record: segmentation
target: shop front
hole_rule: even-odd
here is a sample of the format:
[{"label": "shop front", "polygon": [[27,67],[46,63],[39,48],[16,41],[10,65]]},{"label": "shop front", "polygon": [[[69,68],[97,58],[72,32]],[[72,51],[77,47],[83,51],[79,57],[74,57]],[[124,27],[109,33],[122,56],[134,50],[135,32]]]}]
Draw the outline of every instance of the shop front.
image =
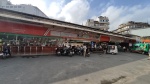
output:
[{"label": "shop front", "polygon": [[67,42],[72,45],[78,45],[78,44],[82,45],[85,43],[98,42],[99,40],[99,35],[95,33],[93,33],[77,30],[73,29],[69,29],[61,27],[55,26],[49,26],[45,27],[41,25],[25,23],[14,22],[6,21],[0,21],[0,49],[2,52],[3,48],[4,43],[5,44],[9,44],[12,54],[24,55],[29,54],[43,54],[54,53],[57,46],[61,46],[65,43]]},{"label": "shop front", "polygon": [[61,39],[60,37],[54,36],[56,37],[52,36],[51,35],[49,29],[50,28],[46,28],[40,25],[36,25],[23,23],[10,22],[6,21],[0,21],[0,49],[2,53],[3,47],[4,43],[5,44],[9,45],[11,50],[12,54],[16,54],[20,55],[25,54],[46,54],[55,52],[55,48]]},{"label": "shop front", "polygon": [[55,37],[38,36],[30,35],[17,34],[5,33],[0,33],[1,41],[1,50],[3,49],[3,45],[6,44],[10,45],[10,47],[12,54],[45,54],[52,53],[56,50],[54,50],[56,46],[56,44],[57,46],[60,39],[61,41],[61,38]]}]

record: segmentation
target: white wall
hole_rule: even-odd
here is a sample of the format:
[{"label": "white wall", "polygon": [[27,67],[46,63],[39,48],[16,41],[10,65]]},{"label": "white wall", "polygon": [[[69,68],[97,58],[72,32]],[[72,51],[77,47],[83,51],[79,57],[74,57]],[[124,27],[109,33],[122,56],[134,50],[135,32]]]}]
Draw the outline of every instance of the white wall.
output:
[{"label": "white wall", "polygon": [[150,26],[149,28],[137,29],[131,29],[130,32],[131,34],[140,36],[145,37],[146,36],[150,36]]}]

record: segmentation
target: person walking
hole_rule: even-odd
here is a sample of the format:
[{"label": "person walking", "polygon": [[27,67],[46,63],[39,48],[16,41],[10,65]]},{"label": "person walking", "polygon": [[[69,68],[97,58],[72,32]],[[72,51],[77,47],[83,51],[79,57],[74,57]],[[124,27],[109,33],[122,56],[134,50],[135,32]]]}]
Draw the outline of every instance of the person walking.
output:
[{"label": "person walking", "polygon": [[86,57],[86,52],[87,48],[85,44],[83,46],[83,56]]}]

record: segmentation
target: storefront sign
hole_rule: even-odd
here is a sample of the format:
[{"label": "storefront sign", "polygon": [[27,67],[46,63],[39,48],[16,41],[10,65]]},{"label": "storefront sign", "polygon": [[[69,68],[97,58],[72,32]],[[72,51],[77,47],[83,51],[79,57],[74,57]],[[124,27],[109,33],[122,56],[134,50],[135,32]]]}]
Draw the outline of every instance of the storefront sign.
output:
[{"label": "storefront sign", "polygon": [[101,35],[100,37],[100,41],[103,42],[105,41],[108,42],[110,41],[110,37],[108,36]]},{"label": "storefront sign", "polygon": [[123,42],[125,40],[122,38],[111,36],[110,39],[111,42]]},{"label": "storefront sign", "polygon": [[46,28],[39,26],[29,25],[25,24],[17,23],[8,22],[0,21],[0,32],[13,33],[19,34],[23,34],[36,35],[43,36],[45,32],[46,32],[48,28]]}]

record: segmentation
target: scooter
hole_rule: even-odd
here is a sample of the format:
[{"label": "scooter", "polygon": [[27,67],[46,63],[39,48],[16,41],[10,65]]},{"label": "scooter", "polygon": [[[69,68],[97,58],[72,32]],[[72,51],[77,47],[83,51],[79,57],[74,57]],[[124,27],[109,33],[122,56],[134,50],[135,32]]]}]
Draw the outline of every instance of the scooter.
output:
[{"label": "scooter", "polygon": [[75,53],[74,54],[74,49],[73,48],[69,48],[68,50],[68,54],[69,56],[73,56]]},{"label": "scooter", "polygon": [[4,54],[2,53],[0,53],[0,57],[3,59],[4,58]]},{"label": "scooter", "polygon": [[75,50],[75,54],[78,55],[82,55],[82,52],[80,48],[76,48]]},{"label": "scooter", "polygon": [[5,59],[11,56],[7,53],[2,52],[1,54],[0,52],[0,57],[3,59]]},{"label": "scooter", "polygon": [[59,56],[61,55],[62,48],[55,48],[56,52],[56,55]]},{"label": "scooter", "polygon": [[62,48],[61,52],[60,50],[61,55],[66,56],[70,56],[71,58],[74,54],[74,50],[70,48],[65,47],[63,48]]}]

